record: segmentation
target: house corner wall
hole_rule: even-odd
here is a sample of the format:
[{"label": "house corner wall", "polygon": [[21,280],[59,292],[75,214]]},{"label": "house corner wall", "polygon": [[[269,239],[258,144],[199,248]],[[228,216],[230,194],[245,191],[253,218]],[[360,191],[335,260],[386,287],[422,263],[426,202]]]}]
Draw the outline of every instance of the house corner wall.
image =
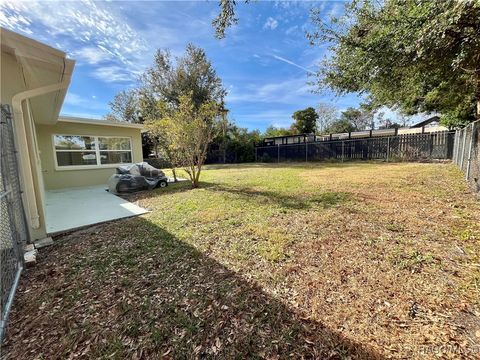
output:
[{"label": "house corner wall", "polygon": [[[28,131],[28,124],[33,124],[33,120],[27,102],[22,103],[23,111],[23,119],[14,119],[15,145],[18,152],[17,158],[18,162],[21,188],[25,189],[25,170],[32,171],[32,175],[34,180],[34,187],[36,194],[36,200],[38,207],[40,227],[36,229],[32,227],[32,223],[29,215],[25,191],[22,194],[22,199],[27,216],[26,216],[30,236],[32,240],[43,238],[46,236],[46,230],[44,218],[43,200],[42,195],[43,188],[39,175],[40,173],[38,163],[34,163],[25,164],[27,157],[24,156],[26,152],[30,152],[33,144],[32,133],[32,125]],[[1,103],[12,106],[12,97],[16,94],[27,90],[23,76],[22,69],[14,55],[2,51],[0,68],[1,70]],[[27,138],[27,142],[28,148],[19,148],[19,136],[15,121],[22,121],[26,126],[25,130]],[[30,154],[33,161],[35,155]]]}]

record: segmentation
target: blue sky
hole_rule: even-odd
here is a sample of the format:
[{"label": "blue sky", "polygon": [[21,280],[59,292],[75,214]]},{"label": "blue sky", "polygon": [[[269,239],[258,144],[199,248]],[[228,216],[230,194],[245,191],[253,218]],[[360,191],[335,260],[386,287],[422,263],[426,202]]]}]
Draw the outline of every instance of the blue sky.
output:
[{"label": "blue sky", "polygon": [[309,72],[315,71],[318,63],[327,53],[326,46],[310,46],[304,34],[309,27],[309,8],[313,6],[321,8],[326,18],[329,14],[340,15],[344,5],[341,1],[317,2],[289,2],[253,1],[246,5],[242,3],[238,6],[239,24],[228,30],[226,39],[216,40],[210,23],[218,11],[218,1],[177,1],[103,2],[81,1],[50,2],[34,1],[25,2],[0,0],[0,25],[67,52],[69,56],[77,61],[72,81],[62,111],[63,115],[100,118],[109,111],[108,103],[118,91],[135,85],[136,78],[152,61],[155,50],[159,48],[170,49],[173,55],[181,55],[187,43],[192,43],[205,49],[229,93],[226,100],[232,119],[242,127],[264,130],[268,125],[289,126],[292,121],[291,116],[294,111],[323,102],[331,103],[340,110],[358,105],[359,100],[354,94],[339,98],[330,93],[318,94],[311,93],[311,87],[307,85]]}]

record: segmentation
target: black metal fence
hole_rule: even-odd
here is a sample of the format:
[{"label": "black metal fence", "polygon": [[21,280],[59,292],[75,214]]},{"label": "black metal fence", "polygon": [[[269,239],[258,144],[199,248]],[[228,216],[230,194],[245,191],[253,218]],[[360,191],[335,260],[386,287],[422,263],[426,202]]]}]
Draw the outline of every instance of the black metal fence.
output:
[{"label": "black metal fence", "polygon": [[0,136],[0,211],[0,282],[1,295],[0,343],[2,341],[10,309],[23,266],[23,246],[26,242],[28,237],[28,232],[21,197],[20,181],[18,171],[15,148],[14,144],[13,121],[9,107],[2,104],[1,109]]},{"label": "black metal fence", "polygon": [[324,141],[284,145],[275,145],[259,147],[255,149],[256,162],[316,161],[329,160],[338,160],[342,161],[353,160],[366,160],[383,159],[389,161],[418,161],[436,159],[451,159],[453,154],[455,132],[444,131],[424,134],[410,134],[394,136]]},{"label": "black metal fence", "polygon": [[455,144],[453,152],[453,161],[465,174],[465,178],[475,192],[480,192],[480,120],[472,123],[462,129],[456,131],[455,136]]}]

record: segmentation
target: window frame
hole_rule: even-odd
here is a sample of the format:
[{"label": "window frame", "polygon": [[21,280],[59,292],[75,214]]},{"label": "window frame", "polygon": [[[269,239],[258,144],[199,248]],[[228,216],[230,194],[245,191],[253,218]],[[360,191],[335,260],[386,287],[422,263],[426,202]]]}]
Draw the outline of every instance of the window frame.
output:
[{"label": "window frame", "polygon": [[[55,170],[59,171],[68,170],[102,169],[103,168],[112,168],[133,163],[133,146],[132,137],[126,136],[105,135],[67,134],[52,134],[51,136]],[[94,150],[72,149],[60,150],[56,149],[55,140],[55,136],[73,136],[90,137],[94,139],[95,146]],[[97,164],[83,165],[70,165],[62,166],[58,165],[57,152],[94,152],[96,156],[96,160]],[[130,146],[130,150],[100,150],[99,138],[117,138],[128,139]],[[123,163],[101,164],[100,152],[130,152],[131,156],[132,162],[128,163]]]}]

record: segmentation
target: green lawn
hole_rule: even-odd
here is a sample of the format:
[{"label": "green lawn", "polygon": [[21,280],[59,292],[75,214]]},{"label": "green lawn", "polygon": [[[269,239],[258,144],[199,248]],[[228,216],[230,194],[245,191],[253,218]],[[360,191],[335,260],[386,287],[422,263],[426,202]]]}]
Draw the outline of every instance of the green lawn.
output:
[{"label": "green lawn", "polygon": [[211,166],[202,173],[202,187],[193,190],[185,183],[128,197],[152,211],[144,216],[101,225],[73,233],[58,240],[57,244],[43,251],[36,267],[27,271],[22,281],[11,317],[5,351],[13,358],[62,358],[78,356],[109,359],[194,358],[404,358],[434,358],[441,349],[445,358],[474,357],[480,341],[480,203],[468,190],[459,171],[450,164],[366,163],[305,164]]}]

